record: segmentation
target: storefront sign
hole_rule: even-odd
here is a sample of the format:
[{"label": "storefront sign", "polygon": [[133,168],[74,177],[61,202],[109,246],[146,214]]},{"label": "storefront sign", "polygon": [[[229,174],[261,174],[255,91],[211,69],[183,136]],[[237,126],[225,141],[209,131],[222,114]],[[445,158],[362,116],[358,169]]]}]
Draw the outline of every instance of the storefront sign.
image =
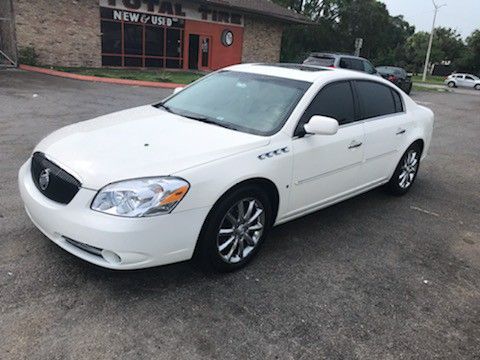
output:
[{"label": "storefront sign", "polygon": [[179,18],[172,18],[154,15],[133,12],[121,10],[112,10],[112,20],[118,20],[131,23],[138,23],[150,25],[154,25],[171,27],[173,25],[179,23]]},{"label": "storefront sign", "polygon": [[[124,10],[122,15],[131,18],[129,14],[138,14],[136,11],[153,16],[149,19],[144,18],[147,24],[156,21],[163,21],[162,19],[154,18],[154,15],[158,17],[164,16],[168,25],[168,18],[177,18],[197,20],[243,26],[243,16],[240,14],[214,8],[203,6],[199,6],[189,3],[184,4],[180,2],[155,0],[100,0],[100,6],[121,10]],[[136,23],[137,20],[129,20]],[[140,17],[137,22],[141,22]],[[136,15],[134,15],[134,19],[136,19]]]},{"label": "storefront sign", "polygon": [[121,4],[127,9],[136,10],[145,10],[149,12],[155,12],[161,14],[171,15],[185,17],[185,14],[182,9],[182,4],[178,3],[174,3],[169,1],[149,0],[107,0],[108,6],[116,7]]},{"label": "storefront sign", "polygon": [[205,6],[201,6],[199,10],[202,16],[202,20],[209,20],[215,22],[220,22],[230,24],[235,24],[242,25],[242,15],[236,13],[232,13],[225,11],[213,10]]}]

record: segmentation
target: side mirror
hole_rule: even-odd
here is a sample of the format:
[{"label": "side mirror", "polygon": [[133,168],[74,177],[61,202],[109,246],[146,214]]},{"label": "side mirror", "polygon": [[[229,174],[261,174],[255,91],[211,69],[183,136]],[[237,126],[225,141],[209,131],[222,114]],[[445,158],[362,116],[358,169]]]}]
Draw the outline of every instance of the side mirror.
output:
[{"label": "side mirror", "polygon": [[339,126],[338,121],[332,118],[317,115],[312,117],[308,123],[304,125],[304,129],[307,134],[322,135],[334,135],[338,132]]},{"label": "side mirror", "polygon": [[182,87],[178,87],[174,89],[173,94],[176,94],[180,92],[185,88]]}]

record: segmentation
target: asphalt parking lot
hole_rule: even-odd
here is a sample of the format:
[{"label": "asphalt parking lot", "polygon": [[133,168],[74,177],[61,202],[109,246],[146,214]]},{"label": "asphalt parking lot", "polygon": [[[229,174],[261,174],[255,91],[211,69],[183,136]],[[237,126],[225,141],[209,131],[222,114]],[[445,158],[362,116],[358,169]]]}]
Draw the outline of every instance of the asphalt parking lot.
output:
[{"label": "asphalt parking lot", "polygon": [[259,257],[245,270],[229,275],[205,275],[187,263],[133,272],[111,272],[88,264],[64,252],[36,230],[23,210],[16,184],[17,171],[40,139],[59,127],[131,106],[149,103],[168,95],[168,91],[82,82],[17,71],[0,71],[0,355],[1,359],[198,359],[480,359],[480,133],[480,95],[472,94],[422,92],[413,94],[413,98],[436,111],[437,120],[430,156],[423,165],[415,187],[406,197],[393,198],[377,190],[274,229]]}]

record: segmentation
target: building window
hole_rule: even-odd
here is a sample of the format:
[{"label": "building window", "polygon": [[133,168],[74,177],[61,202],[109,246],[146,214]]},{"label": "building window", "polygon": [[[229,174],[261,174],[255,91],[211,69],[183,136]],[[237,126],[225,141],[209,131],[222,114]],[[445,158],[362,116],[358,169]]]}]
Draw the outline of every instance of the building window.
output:
[{"label": "building window", "polygon": [[116,67],[143,67],[166,68],[183,68],[184,20],[153,16],[148,16],[144,14],[100,7],[102,39],[102,65]]}]

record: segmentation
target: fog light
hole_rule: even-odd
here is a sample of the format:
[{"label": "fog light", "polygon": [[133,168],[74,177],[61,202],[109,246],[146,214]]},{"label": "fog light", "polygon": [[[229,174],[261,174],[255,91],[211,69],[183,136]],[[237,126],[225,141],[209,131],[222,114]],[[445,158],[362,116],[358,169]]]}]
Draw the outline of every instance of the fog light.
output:
[{"label": "fog light", "polygon": [[117,264],[121,263],[121,259],[120,256],[119,256],[113,252],[107,250],[103,250],[101,253],[102,256],[104,260],[111,264]]}]

